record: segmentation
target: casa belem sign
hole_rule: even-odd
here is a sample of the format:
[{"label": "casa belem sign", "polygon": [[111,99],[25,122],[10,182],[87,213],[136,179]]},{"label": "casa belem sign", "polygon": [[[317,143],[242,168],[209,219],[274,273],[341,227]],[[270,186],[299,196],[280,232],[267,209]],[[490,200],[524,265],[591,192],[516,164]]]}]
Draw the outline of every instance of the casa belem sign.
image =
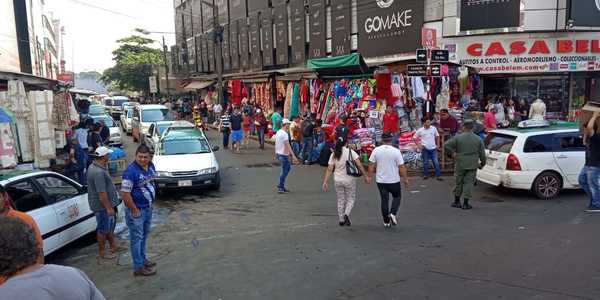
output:
[{"label": "casa belem sign", "polygon": [[480,74],[519,73],[573,72],[590,71],[600,71],[600,38],[597,33],[578,33],[569,35],[552,34],[546,37],[533,37],[526,35],[521,35],[509,38],[492,37],[486,38],[481,37],[446,41],[446,49],[456,48],[455,53],[450,53],[451,61],[478,69]]},{"label": "casa belem sign", "polygon": [[370,57],[391,55],[410,52],[414,52],[419,46],[421,42],[421,30],[424,20],[424,4],[422,0],[358,0],[357,4],[358,24],[358,50],[364,57]]}]

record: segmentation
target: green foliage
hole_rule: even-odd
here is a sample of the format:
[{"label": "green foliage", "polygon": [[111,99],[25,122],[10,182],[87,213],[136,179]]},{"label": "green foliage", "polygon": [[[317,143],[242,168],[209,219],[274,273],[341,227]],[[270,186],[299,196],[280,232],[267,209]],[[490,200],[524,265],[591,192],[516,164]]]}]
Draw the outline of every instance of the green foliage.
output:
[{"label": "green foliage", "polygon": [[137,35],[134,35],[117,40],[119,47],[112,52],[113,56],[114,66],[104,71],[100,80],[106,84],[124,91],[147,91],[149,88],[148,77],[152,76],[154,67],[164,64],[163,56],[161,50],[150,46],[155,42],[152,39]]}]

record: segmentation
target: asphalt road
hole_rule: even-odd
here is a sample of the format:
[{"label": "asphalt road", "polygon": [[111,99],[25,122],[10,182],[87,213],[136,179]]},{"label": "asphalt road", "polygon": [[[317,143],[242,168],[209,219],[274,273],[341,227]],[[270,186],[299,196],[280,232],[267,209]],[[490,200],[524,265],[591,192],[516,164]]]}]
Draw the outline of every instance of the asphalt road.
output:
[{"label": "asphalt road", "polygon": [[[320,189],[324,169],[318,166],[293,167],[289,180],[290,195],[279,195],[274,192],[279,171],[271,147],[260,153],[255,144],[238,156],[222,150],[217,153],[221,166],[223,183],[221,192],[185,192],[171,193],[155,202],[154,230],[148,244],[150,256],[158,262],[158,274],[151,278],[133,278],[128,252],[122,254],[117,261],[98,265],[95,258],[96,248],[92,238],[84,239],[50,257],[49,262],[74,266],[84,270],[108,299],[579,299],[600,299],[600,243],[597,238],[600,216],[583,213],[587,201],[581,192],[568,192],[551,201],[536,200],[529,192],[502,190],[482,185],[476,187],[472,211],[464,211],[451,208],[451,176],[442,182],[413,179],[409,188],[404,188],[398,227],[389,229],[383,228],[379,210],[378,194],[374,185],[359,184],[357,202],[352,215],[352,227],[338,227],[334,192],[323,193]],[[215,131],[208,133],[218,143]],[[125,146],[130,151],[134,148],[129,141]],[[127,238],[126,230],[119,235]]]}]

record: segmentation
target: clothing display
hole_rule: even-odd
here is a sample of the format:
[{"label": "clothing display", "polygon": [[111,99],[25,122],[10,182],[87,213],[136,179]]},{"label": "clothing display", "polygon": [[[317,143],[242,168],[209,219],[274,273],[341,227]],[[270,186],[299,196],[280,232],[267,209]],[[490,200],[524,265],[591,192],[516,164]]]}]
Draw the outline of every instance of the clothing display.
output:
[{"label": "clothing display", "polygon": [[541,99],[537,99],[530,105],[529,119],[534,120],[545,120],[546,112],[546,105]]}]

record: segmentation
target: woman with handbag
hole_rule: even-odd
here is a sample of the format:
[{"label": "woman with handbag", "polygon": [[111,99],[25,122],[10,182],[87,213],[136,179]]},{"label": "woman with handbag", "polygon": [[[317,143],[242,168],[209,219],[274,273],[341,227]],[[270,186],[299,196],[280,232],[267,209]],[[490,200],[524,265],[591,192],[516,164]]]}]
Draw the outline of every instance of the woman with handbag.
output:
[{"label": "woman with handbag", "polygon": [[[356,178],[361,176],[367,174],[361,162],[358,154],[346,146],[346,140],[342,137],[337,137],[336,144],[334,151],[330,157],[327,170],[326,170],[322,188],[325,193],[328,189],[328,182],[331,175],[333,174],[335,188],[337,196],[339,223],[340,226],[351,226],[351,222],[349,216],[354,205],[356,197]],[[365,175],[365,183],[369,180]]]}]

